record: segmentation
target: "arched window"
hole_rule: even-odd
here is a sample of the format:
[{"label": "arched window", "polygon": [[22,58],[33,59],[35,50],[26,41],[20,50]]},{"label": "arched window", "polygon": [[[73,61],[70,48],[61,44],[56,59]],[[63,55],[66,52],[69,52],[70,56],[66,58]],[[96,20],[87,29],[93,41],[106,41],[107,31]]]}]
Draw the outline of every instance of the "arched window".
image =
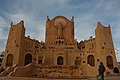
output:
[{"label": "arched window", "polygon": [[107,56],[106,60],[107,62],[107,67],[110,67],[108,68],[113,69],[113,58],[111,56]]},{"label": "arched window", "polygon": [[30,63],[32,63],[32,55],[30,54],[26,54],[25,59],[25,65],[24,63],[25,66]]},{"label": "arched window", "polygon": [[95,60],[93,55],[89,55],[87,59],[87,63],[91,66],[95,66]]},{"label": "arched window", "polygon": [[63,65],[63,57],[61,56],[60,55],[57,59],[57,64],[59,65]]},{"label": "arched window", "polygon": [[42,55],[41,57],[40,55],[38,58],[38,63],[41,64],[43,59]]},{"label": "arched window", "polygon": [[6,63],[6,67],[11,67],[13,64],[13,55],[11,54],[10,53],[7,57]]}]

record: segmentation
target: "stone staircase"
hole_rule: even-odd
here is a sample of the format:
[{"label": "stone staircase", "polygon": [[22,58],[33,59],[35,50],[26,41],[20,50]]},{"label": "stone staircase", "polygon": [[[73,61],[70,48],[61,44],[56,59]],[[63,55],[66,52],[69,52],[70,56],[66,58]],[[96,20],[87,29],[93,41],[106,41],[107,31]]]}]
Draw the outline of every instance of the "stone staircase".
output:
[{"label": "stone staircase", "polygon": [[7,67],[7,69],[1,73],[2,76],[6,76],[10,74],[9,73],[13,71],[17,66],[16,64],[11,67]]},{"label": "stone staircase", "polygon": [[26,77],[30,76],[28,77],[33,76],[32,73],[34,73],[34,64],[31,63],[25,66],[22,66],[16,67],[13,71],[9,73],[9,76],[13,76],[22,77]]}]

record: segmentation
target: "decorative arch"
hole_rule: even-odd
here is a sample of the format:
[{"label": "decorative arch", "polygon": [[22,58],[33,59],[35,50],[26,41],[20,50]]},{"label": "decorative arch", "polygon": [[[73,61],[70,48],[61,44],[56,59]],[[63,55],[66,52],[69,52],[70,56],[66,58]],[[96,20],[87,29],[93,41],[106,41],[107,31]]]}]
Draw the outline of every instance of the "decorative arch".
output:
[{"label": "decorative arch", "polygon": [[111,56],[107,56],[106,59],[107,63],[107,67],[110,69],[113,69],[113,58]]},{"label": "decorative arch", "polygon": [[32,55],[28,53],[28,54],[25,55],[25,63],[24,64],[25,66],[29,64],[30,63],[32,63]]},{"label": "decorative arch", "polygon": [[63,57],[61,56],[60,55],[57,59],[57,64],[59,65],[63,65]]},{"label": "decorative arch", "polygon": [[8,54],[6,62],[6,67],[12,67],[13,63],[13,55],[12,54]]},{"label": "decorative arch", "polygon": [[95,66],[95,60],[93,55],[89,55],[87,58],[87,64],[89,64],[91,66]]}]

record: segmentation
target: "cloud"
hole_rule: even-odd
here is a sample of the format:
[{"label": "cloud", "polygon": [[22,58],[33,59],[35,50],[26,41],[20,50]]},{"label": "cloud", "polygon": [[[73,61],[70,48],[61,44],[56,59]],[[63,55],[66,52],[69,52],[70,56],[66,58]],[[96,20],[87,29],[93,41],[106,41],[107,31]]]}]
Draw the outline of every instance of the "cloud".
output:
[{"label": "cloud", "polygon": [[75,28],[76,38],[80,41],[85,39],[89,39],[90,35],[91,36],[95,37],[95,32],[97,21],[98,21],[96,15],[92,14],[84,14],[86,15],[82,15],[76,18],[75,19]]},{"label": "cloud", "polygon": [[[16,24],[22,20],[24,20],[24,22],[26,30],[26,36],[29,35],[32,37],[30,38],[34,38],[40,41],[42,40],[43,42],[45,39],[45,30],[46,16],[49,16],[53,18],[55,16],[59,15],[63,15],[69,19],[70,18],[73,16],[75,16],[75,38],[77,38],[79,42],[80,41],[86,39],[88,39],[91,35],[94,36],[95,36],[95,31],[97,24],[98,20],[99,21],[104,25],[111,24],[111,28],[114,42],[115,44],[115,48],[120,47],[120,38],[119,36],[120,32],[120,25],[119,20],[120,22],[119,16],[120,18],[119,3],[120,1],[118,0],[114,1],[112,0],[108,1],[104,0],[74,0],[76,1],[70,0],[30,0],[13,0],[9,1],[3,0],[0,4],[0,12],[1,10],[0,17],[0,23],[4,24],[5,26],[4,31],[5,29],[5,36],[0,37],[0,39],[6,39],[8,35],[9,29],[9,25],[11,21],[15,24]],[[1,27],[0,29],[1,31]]]},{"label": "cloud", "polygon": [[119,61],[120,63],[120,47],[116,49],[115,50],[117,61]]},{"label": "cloud", "polygon": [[3,19],[0,15],[0,25],[6,24],[5,23],[5,19]]},{"label": "cloud", "polygon": [[5,50],[5,46],[6,42],[5,40],[0,39],[0,53]]},{"label": "cloud", "polygon": [[0,55],[4,50],[4,48],[0,48]]},{"label": "cloud", "polygon": [[[7,30],[9,29],[9,25],[7,23],[6,25],[6,20],[0,16],[0,39],[5,39],[6,41],[8,32]],[[6,33],[6,31],[7,31],[7,32]]]},{"label": "cloud", "polygon": [[[29,15],[21,13],[19,14],[11,15],[10,18],[13,23],[14,21],[14,24],[16,24],[22,20],[24,20],[24,24],[26,29],[26,36],[29,35],[33,38],[36,39],[40,40],[41,39],[42,40],[44,40],[44,36],[39,35],[41,34],[44,35],[45,29],[45,21],[40,20],[42,21],[40,21],[34,18],[30,17],[29,16]],[[40,39],[39,39],[39,38],[40,38]]]}]

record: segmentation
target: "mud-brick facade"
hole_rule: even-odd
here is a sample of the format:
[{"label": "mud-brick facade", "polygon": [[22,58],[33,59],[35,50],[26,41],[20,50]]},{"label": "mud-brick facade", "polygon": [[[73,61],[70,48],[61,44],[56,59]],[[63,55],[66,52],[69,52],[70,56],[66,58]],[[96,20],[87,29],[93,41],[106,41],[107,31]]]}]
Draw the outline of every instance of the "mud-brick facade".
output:
[{"label": "mud-brick facade", "polygon": [[[113,68],[118,66],[117,63],[114,48],[112,37],[112,35],[109,24],[107,27],[103,26],[99,21],[97,25],[95,32],[95,37],[94,39],[91,35],[89,39],[77,42],[75,38],[74,37],[74,18],[73,16],[71,20],[68,19],[63,16],[57,16],[52,19],[51,19],[47,16],[46,24],[45,41],[46,42],[42,42],[34,39],[29,38],[31,36],[25,37],[25,31],[24,22],[22,21],[19,23],[15,25],[12,22],[11,24],[5,51],[5,53],[2,64],[3,67],[11,67],[11,68],[15,65],[16,65],[15,70],[13,73],[11,69],[11,73],[9,72],[12,75],[17,75],[14,73],[21,75],[24,73],[17,69],[26,70],[26,66],[30,68],[30,64],[28,63],[32,63],[33,67],[31,67],[30,72],[33,68],[35,70],[29,74],[33,75],[31,74],[35,73],[38,77],[42,75],[51,77],[51,76],[55,76],[59,75],[59,77],[73,77],[82,75],[89,76],[96,76],[98,73],[98,67],[100,62],[103,62],[106,68],[106,73],[113,74],[112,71]],[[28,72],[30,71],[27,68]],[[53,75],[53,73],[57,74]],[[28,73],[24,74],[27,75],[27,74]],[[43,35],[38,35],[41,36]],[[77,36],[80,37],[82,36]]]}]

